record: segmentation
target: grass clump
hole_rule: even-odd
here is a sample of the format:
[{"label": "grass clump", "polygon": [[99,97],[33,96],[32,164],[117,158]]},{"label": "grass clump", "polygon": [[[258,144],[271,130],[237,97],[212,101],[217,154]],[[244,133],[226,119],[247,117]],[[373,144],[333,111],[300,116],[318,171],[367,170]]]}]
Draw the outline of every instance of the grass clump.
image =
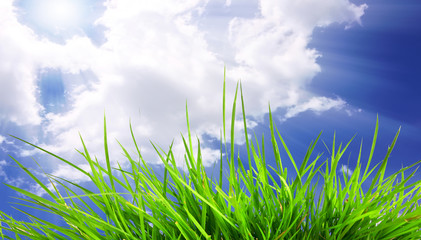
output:
[{"label": "grass clump", "polygon": [[[83,150],[79,152],[90,165],[90,171],[85,171],[71,162],[35,145],[20,139],[24,142],[49,154],[87,176],[95,186],[95,190],[90,190],[65,179],[46,174],[52,187],[51,189],[20,163],[16,162],[49,195],[45,199],[23,189],[7,185],[24,196],[19,204],[61,217],[66,224],[55,224],[18,209],[29,216],[30,222],[20,222],[0,210],[1,234],[2,239],[49,239],[108,239],[112,240],[157,239],[319,239],[421,239],[421,211],[418,204],[421,181],[405,186],[406,182],[413,177],[415,171],[405,178],[404,171],[417,165],[420,161],[385,178],[386,164],[400,131],[398,131],[371,183],[368,191],[364,193],[361,186],[380,163],[369,169],[376,143],[378,128],[377,121],[367,165],[363,173],[361,167],[361,147],[355,170],[349,178],[345,175],[343,184],[336,174],[337,165],[351,141],[344,146],[336,146],[334,138],[329,159],[316,168],[316,163],[322,154],[313,157],[312,153],[320,136],[309,146],[301,166],[297,165],[286,144],[275,125],[269,108],[271,141],[277,168],[266,165],[265,143],[249,140],[245,118],[245,108],[241,89],[241,102],[247,151],[247,162],[234,155],[234,127],[238,86],[233,103],[230,146],[225,139],[225,85],[224,81],[223,113],[224,119],[221,134],[221,156],[219,168],[219,179],[208,178],[202,163],[200,141],[194,155],[187,113],[188,139],[184,138],[186,172],[181,171],[176,165],[171,145],[167,152],[152,144],[165,167],[163,179],[158,179],[154,170],[144,161],[131,128],[132,139],[137,151],[137,156],[131,156],[122,145],[121,148],[131,165],[131,169],[112,168],[108,151],[106,125],[104,117],[104,145],[106,166],[101,166],[96,158],[90,155],[82,138]],[[287,169],[283,167],[278,142],[282,145],[294,167],[296,174],[295,181],[288,181]],[[310,181],[320,172],[324,181],[322,191],[316,200],[316,191],[319,181],[313,186]],[[227,178],[223,178],[222,169],[225,160],[230,168]],[[123,177],[117,177],[112,171],[120,173]],[[402,181],[394,183],[400,174]]]}]

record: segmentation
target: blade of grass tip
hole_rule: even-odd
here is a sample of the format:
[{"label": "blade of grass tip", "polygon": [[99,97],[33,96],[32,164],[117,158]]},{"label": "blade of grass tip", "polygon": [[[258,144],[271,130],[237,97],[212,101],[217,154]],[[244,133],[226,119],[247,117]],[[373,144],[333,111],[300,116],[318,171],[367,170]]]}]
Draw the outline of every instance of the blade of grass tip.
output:
[{"label": "blade of grass tip", "polygon": [[[361,161],[362,148],[363,144],[363,140],[361,140],[359,151],[358,158],[357,162],[356,167],[351,177],[350,181],[352,184],[351,194],[354,195],[352,194],[356,193],[358,186],[359,188],[362,184],[362,182],[360,183],[358,182],[360,174],[361,174],[361,165],[360,161]],[[352,200],[351,196],[350,197]]]},{"label": "blade of grass tip", "polygon": [[380,168],[381,172],[380,179],[379,183],[383,182],[383,180],[385,172],[387,162],[390,155],[396,143],[398,137],[400,133],[401,127],[399,127],[399,128],[390,147],[389,147],[386,155],[384,159],[384,167],[382,163],[382,166]]},{"label": "blade of grass tip", "polygon": [[[251,162],[249,162],[249,169],[247,170],[249,186],[249,190],[252,197],[253,194],[252,194],[255,190],[255,185],[253,179],[253,165],[252,167]],[[253,141],[251,138],[250,146],[253,157],[257,156],[256,152],[256,148],[254,146]]]},{"label": "blade of grass tip", "polygon": [[367,172],[369,168],[373,155],[376,143],[378,132],[378,128],[379,122],[378,113],[377,116],[375,128],[374,134],[372,142],[371,151],[370,149],[370,154],[369,156],[367,165],[362,178],[362,182],[364,182],[366,177]]},{"label": "blade of grass tip", "polygon": [[[219,185],[222,189],[223,174],[222,173],[223,164],[222,160],[223,152],[223,147],[222,145],[224,145],[225,149],[225,153],[227,157],[227,161],[228,159],[228,153],[226,137],[226,112],[226,87],[226,66],[224,66],[224,72],[223,91],[223,96],[222,103],[223,113],[222,111],[223,117],[223,130],[221,132],[221,152],[220,169],[219,181]],[[222,140],[223,142],[225,144],[222,144]],[[222,132],[223,131],[223,135],[222,137]]]},{"label": "blade of grass tip", "polygon": [[306,168],[307,163],[310,158],[313,151],[322,133],[323,132],[320,132],[315,141],[310,143],[310,145],[307,150],[302,165],[301,165],[299,170],[302,177],[308,170],[308,168]]},{"label": "blade of grass tip", "polygon": [[193,154],[193,149],[192,142],[191,133],[189,119],[188,110],[187,99],[186,102],[186,114],[187,126],[189,141],[190,152],[189,150],[191,156],[195,156]]},{"label": "blade of grass tip", "polygon": [[274,125],[272,117],[271,108],[269,103],[269,117],[271,136],[271,140],[275,157],[276,162],[278,170],[280,173],[282,175],[284,171],[279,151],[279,147],[278,147],[274,133]]},{"label": "blade of grass tip", "polygon": [[[45,224],[46,227],[50,229],[56,229],[63,233],[66,233],[69,237],[73,235],[73,237],[78,237],[79,234],[86,237],[87,234],[91,239],[95,239],[99,240],[101,239],[97,236],[98,234],[99,233],[95,231],[91,231],[94,229],[88,227],[90,226],[89,225],[85,225],[73,226],[74,228],[78,229],[78,235],[77,233],[76,235],[74,231],[68,231],[68,229],[58,226],[47,221],[41,219],[35,216],[25,212],[19,209],[16,209],[19,211],[29,216],[35,222],[37,221],[41,223]],[[40,224],[35,224],[38,225],[38,229],[40,230]],[[63,237],[59,239],[67,239]]]},{"label": "blade of grass tip", "polygon": [[91,178],[91,175],[87,172],[82,169],[76,165],[67,160],[64,159],[46,150],[31,143],[13,135],[8,135],[33,147],[38,149],[58,159],[74,168]]},{"label": "blade of grass tip", "polygon": [[238,91],[238,87],[239,85],[237,81],[237,85],[233,102],[232,112],[231,119],[231,141],[230,145],[231,149],[230,154],[230,159],[229,163],[230,173],[229,178],[231,179],[228,181],[234,185],[233,187],[236,188],[237,184],[234,177],[235,177],[235,170],[234,155],[235,155],[234,151],[234,147],[235,143],[234,144],[235,126],[236,106],[237,95]]},{"label": "blade of grass tip", "polygon": [[104,146],[106,162],[107,166],[108,174],[111,185],[113,192],[115,192],[115,187],[112,175],[112,172],[110,160],[108,148],[107,136],[106,123],[106,117],[104,112]]},{"label": "blade of grass tip", "polygon": [[278,130],[276,126],[275,125],[275,129],[277,133],[279,138],[281,141],[284,148],[292,163],[295,169],[301,185],[302,185],[302,180],[301,182],[302,175],[301,177],[300,172],[297,167],[295,161],[292,156],[287,146]]},{"label": "blade of grass tip", "polygon": [[129,123],[131,136],[137,152],[140,159],[139,162],[139,164],[141,159],[143,163],[145,165],[146,165],[144,161],[143,160],[140,150],[139,146],[138,145],[133,131],[131,122]]},{"label": "blade of grass tip", "polygon": [[222,129],[220,132],[220,161],[219,178],[219,186],[222,190],[223,173],[223,160],[222,162],[223,153],[222,148],[223,150],[222,137]]},{"label": "blade of grass tip", "polygon": [[262,155],[261,157],[263,165],[262,166],[263,176],[262,176],[263,178],[261,179],[264,179],[264,183],[267,185],[269,184],[268,181],[268,174],[266,162],[265,155],[264,139],[264,135],[262,132],[261,147],[262,145],[261,149],[262,147],[261,155]]},{"label": "blade of grass tip", "polygon": [[[24,196],[26,197],[24,198],[12,197],[14,198],[23,201],[29,202],[33,204],[35,204],[31,206],[32,205],[27,205],[20,203],[15,203],[17,204],[26,206],[30,208],[37,209],[42,211],[51,213],[55,212],[59,215],[63,215],[63,214],[68,212],[69,209],[63,205],[46,199],[35,194],[20,188],[15,187],[11,185],[5,184],[5,185]],[[39,208],[35,206],[36,205],[46,208]]]},{"label": "blade of grass tip", "polygon": [[[112,178],[115,180],[113,181],[124,187],[125,186],[123,182],[118,178],[116,176],[112,175]],[[95,163],[94,161],[94,166],[95,166],[103,172],[106,172],[105,168],[104,168],[98,163],[97,158]],[[118,171],[120,170],[117,168],[111,168]],[[117,162],[118,164],[118,161]]]},{"label": "blade of grass tip", "polygon": [[[9,229],[6,228],[4,229],[14,233],[15,235],[15,239],[21,239],[20,236],[25,237],[24,239],[46,239],[45,232],[40,226],[40,224],[35,221],[29,214],[28,217],[31,221],[31,222],[22,223],[14,219],[9,217],[10,220],[7,220],[3,222],[8,225]],[[12,207],[16,210],[26,214],[26,213],[19,209]],[[14,239],[12,238],[7,236],[3,236],[9,239]],[[60,238],[57,239],[64,239],[64,237]]]},{"label": "blade of grass tip", "polygon": [[[116,169],[116,170],[122,173],[123,176],[126,183],[125,185],[121,185],[126,189],[129,190],[132,195],[135,196],[137,192],[138,189],[136,187],[133,191],[133,188],[130,183],[129,183],[126,175],[132,175],[131,178],[136,182],[138,181],[138,177],[137,174],[130,173],[127,171],[123,170],[118,162],[117,161],[119,169]],[[124,153],[124,154],[131,164],[132,168],[132,171],[138,171],[138,169],[135,164],[133,164],[134,161],[127,151],[122,145],[119,141],[117,141]]]},{"label": "blade of grass tip", "polygon": [[[332,182],[332,181],[336,183],[336,185],[340,185],[339,186],[340,191],[342,189],[341,182],[339,178],[337,178],[336,171],[338,163],[346,150],[349,146],[353,139],[354,139],[355,135],[348,141],[348,142],[342,150],[342,142],[340,145],[338,149],[336,154],[332,160],[331,169],[330,181]],[[333,154],[333,151],[332,152]],[[346,180],[346,177],[345,178]]]},{"label": "blade of grass tip", "polygon": [[130,156],[129,160],[132,168],[132,172],[134,179],[137,185],[138,181],[137,182],[138,175],[136,174],[139,170],[140,166],[140,160],[141,156],[140,151],[137,145],[136,141],[134,137],[133,129],[132,128],[131,119],[129,119],[129,125],[131,136],[134,142],[135,147],[137,151],[139,159],[138,162],[134,161]]},{"label": "blade of grass tip", "polygon": [[124,171],[121,166],[119,162],[117,161],[118,168],[113,168],[117,171],[120,172],[124,179],[125,185],[122,181],[120,184],[123,188],[129,191],[129,193],[128,194],[132,195],[130,196],[135,196],[135,192],[134,192],[132,187],[130,183],[127,178],[127,174],[129,174],[129,172],[128,171]]},{"label": "blade of grass tip", "polygon": [[253,157],[255,161],[257,171],[259,169],[261,164],[260,159],[262,158],[261,149],[260,151],[259,141],[255,132],[253,132],[254,139],[255,143],[255,148],[252,141],[251,144],[255,149],[255,151],[253,153]]},{"label": "blade of grass tip", "polygon": [[[164,184],[163,195],[166,199],[167,197],[167,193],[166,195],[168,183],[168,172],[167,168],[165,168],[164,173]],[[171,149],[173,145],[173,141],[170,147],[170,150],[169,150],[171,153]],[[167,160],[167,164],[169,161],[170,155],[169,157],[168,155]]]},{"label": "blade of grass tip", "polygon": [[[62,196],[53,182],[51,178],[41,167],[38,162],[34,159],[34,160],[38,166],[42,171],[44,174],[48,179],[48,180],[56,193],[58,197],[56,201],[59,200],[63,200],[63,197]],[[61,202],[65,204],[65,202],[63,201]]]},{"label": "blade of grass tip", "polygon": [[343,149],[341,149],[342,145],[341,143],[340,146],[338,149],[337,153],[335,157],[335,161],[334,163],[333,170],[336,170],[338,163],[341,158],[355,137],[357,135],[354,135],[348,142]]},{"label": "blade of grass tip", "polygon": [[18,161],[11,156],[9,155],[19,166],[22,170],[23,170],[41,187],[55,200],[57,201],[58,199],[56,195],[44,184],[33,174],[25,167]]},{"label": "blade of grass tip", "polygon": [[224,65],[224,73],[223,90],[223,100],[222,104],[223,112],[223,133],[224,141],[226,144],[226,132],[225,115],[225,104],[226,92],[225,88],[226,90],[226,68]]},{"label": "blade of grass tip", "polygon": [[[95,167],[94,162],[91,158],[85,143],[84,142],[82,137],[80,133],[79,132],[79,136],[84,150],[84,153],[78,151],[86,160],[89,164],[92,172],[92,176],[91,174],[88,175],[92,181],[92,183],[93,181],[96,185],[99,180],[98,175],[99,175]],[[72,164],[71,166],[73,167]]]},{"label": "blade of grass tip", "polygon": [[234,98],[233,103],[231,119],[231,147],[230,160],[233,161],[234,159],[234,138],[235,128],[234,130],[235,124],[236,108],[236,104],[238,89],[238,85],[239,87],[238,81],[237,84]]},{"label": "blade of grass tip", "polygon": [[334,158],[335,158],[335,147],[336,143],[335,145],[336,141],[335,142],[336,138],[336,131],[334,131],[332,144],[331,155],[331,159],[332,163]]},{"label": "blade of grass tip", "polygon": [[[144,160],[141,154],[140,149],[138,145],[135,137],[133,131],[131,123],[130,124],[130,130],[133,142],[137,151],[139,159],[138,163],[139,168],[141,168],[143,172],[148,174],[149,176],[153,176],[155,175],[151,173],[152,170],[147,164]],[[139,171],[135,171],[135,169],[133,169],[133,175],[135,176],[139,176]],[[143,209],[144,211],[145,209],[144,201],[141,201]],[[137,181],[136,183],[137,187],[139,185],[139,181]],[[140,166],[140,162],[142,162],[143,166],[144,167]],[[143,200],[142,198],[141,200]],[[175,165],[174,166],[175,168]]]},{"label": "blade of grass tip", "polygon": [[246,140],[247,153],[249,164],[250,168],[251,166],[251,160],[250,149],[248,136],[247,127],[246,118],[244,102],[242,87],[241,81],[240,83],[240,91],[241,97],[242,111],[244,127],[245,140]]},{"label": "blade of grass tip", "polygon": [[[65,189],[67,194],[69,197],[64,197],[60,195],[63,200],[67,199],[76,198],[82,203],[84,204],[86,211],[88,211],[90,215],[98,217],[100,216],[92,209],[90,205],[83,200],[82,197],[87,197],[96,205],[100,204],[97,200],[97,196],[101,195],[99,194],[95,194],[77,184],[65,179],[58,177],[54,177],[53,175],[49,175],[50,178],[52,178]],[[86,194],[77,194],[67,186],[65,184],[58,180],[59,179],[73,186],[81,190]],[[69,192],[73,194],[73,197],[68,194]]]},{"label": "blade of grass tip", "polygon": [[202,156],[200,142],[199,138],[197,136],[197,142],[198,146],[197,148],[198,150],[196,160],[197,158],[197,168],[196,170],[198,174],[200,174],[203,167]]},{"label": "blade of grass tip", "polygon": [[[51,177],[46,173],[35,159],[34,160],[35,162],[42,171],[44,174],[48,179],[51,185],[54,189],[57,195],[57,199],[56,197],[55,201],[62,204],[67,205],[62,196],[55,185],[51,179]],[[65,186],[60,182],[56,180],[58,183],[62,185],[66,188],[68,188]]]},{"label": "blade of grass tip", "polygon": [[[187,147],[187,143],[183,135],[181,133],[182,140],[187,154],[185,155],[185,160],[187,167],[189,170],[190,172],[190,169],[197,169],[194,157],[191,153],[188,146]],[[187,158],[186,156],[187,155]]]},{"label": "blade of grass tip", "polygon": [[[239,174],[241,179],[242,174],[246,174],[245,170],[240,158],[240,151],[238,151],[237,154],[237,159],[238,165],[237,169],[235,173],[235,179],[237,183],[239,183],[239,178],[238,176]],[[236,188],[236,193],[237,195],[242,192],[243,192],[240,188],[240,184],[236,184],[235,186]]]},{"label": "blade of grass tip", "polygon": [[378,186],[381,187],[383,180],[384,175],[388,159],[393,148],[396,142],[399,135],[400,131],[401,128],[399,128],[396,134],[392,143],[388,149],[388,150],[385,157],[384,158],[381,165],[374,178],[372,182],[368,191],[370,194],[375,184],[378,180]]},{"label": "blade of grass tip", "polygon": [[332,144],[331,153],[331,160],[330,169],[329,180],[329,184],[332,183],[333,179],[333,176],[335,176],[334,168],[335,162],[335,153],[336,137],[336,131],[334,131]]}]

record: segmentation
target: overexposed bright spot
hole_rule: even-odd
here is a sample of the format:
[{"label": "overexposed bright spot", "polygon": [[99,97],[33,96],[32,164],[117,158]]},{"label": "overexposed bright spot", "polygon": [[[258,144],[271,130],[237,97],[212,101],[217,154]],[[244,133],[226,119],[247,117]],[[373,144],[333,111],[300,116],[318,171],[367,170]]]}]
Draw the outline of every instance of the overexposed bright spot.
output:
[{"label": "overexposed bright spot", "polygon": [[41,27],[48,28],[52,30],[62,30],[70,27],[74,27],[80,24],[82,19],[81,13],[83,8],[82,9],[82,4],[80,1],[72,0],[42,0],[36,3],[30,11],[34,11],[35,17],[36,20]]}]

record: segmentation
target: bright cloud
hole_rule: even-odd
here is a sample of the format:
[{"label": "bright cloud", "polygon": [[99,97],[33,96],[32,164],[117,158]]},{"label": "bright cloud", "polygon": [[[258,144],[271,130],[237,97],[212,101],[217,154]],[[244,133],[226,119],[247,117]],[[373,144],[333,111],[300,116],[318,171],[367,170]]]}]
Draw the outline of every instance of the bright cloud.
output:
[{"label": "bright cloud", "polygon": [[348,167],[349,166],[343,165],[342,165],[340,170],[343,175],[348,175],[346,176],[351,177],[353,173],[353,170]]},{"label": "bright cloud", "polygon": [[[91,179],[90,178],[81,172],[75,172],[73,167],[72,167],[68,165],[60,164],[55,171],[54,170],[51,174],[55,176],[66,176],[66,179],[75,183],[78,183],[82,181],[88,181]],[[81,164],[77,166],[84,170],[91,173],[89,164]],[[72,174],[68,174],[71,172],[72,172]]]},{"label": "bright cloud", "polygon": [[332,109],[339,109],[343,108],[346,104],[346,102],[339,98],[337,99],[332,99],[324,97],[314,97],[305,102],[288,108],[287,112],[285,115],[283,120],[294,117],[295,116],[302,112],[308,111],[312,111],[316,113],[316,114],[320,114],[322,112]]},{"label": "bright cloud", "polygon": [[1,121],[9,121],[19,125],[30,124],[41,124],[41,118],[39,114],[43,107],[37,102],[36,95],[37,94],[35,74],[36,68],[35,63],[31,56],[31,50],[35,45],[36,39],[35,35],[29,28],[19,24],[14,13],[14,9],[12,6],[12,0],[5,0],[0,3],[0,39],[0,107],[1,111],[0,118]]},{"label": "bright cloud", "polygon": [[[306,99],[312,95],[305,91],[306,86],[316,74],[321,70],[316,61],[321,55],[314,49],[309,49],[307,46],[311,38],[311,34],[315,28],[326,26],[334,22],[350,24],[354,22],[360,22],[360,18],[367,7],[366,5],[357,6],[346,0],[342,1],[331,0],[319,1],[281,1],[261,0],[260,5],[260,14],[253,18],[234,18],[230,23],[230,38],[232,46],[235,50],[235,60],[238,64],[233,71],[234,76],[242,79],[249,87],[245,91],[249,99],[259,99],[248,101],[254,103],[249,106],[252,115],[261,115],[263,109],[267,109],[267,105],[270,100],[272,108],[295,106],[305,104],[304,101],[310,101],[310,104],[319,104],[319,106],[309,106],[301,111],[311,110],[324,111],[332,104],[341,105],[341,101],[324,98],[315,98],[311,100]],[[296,111],[305,107],[301,105]]]},{"label": "bright cloud", "polygon": [[4,168],[8,166],[8,163],[4,160],[0,160],[0,177],[1,181],[7,184],[12,185],[18,187],[22,186],[24,183],[24,182],[23,178],[19,177],[10,177],[7,173],[6,169]]},{"label": "bright cloud", "polygon": [[74,26],[80,23],[82,17],[80,14],[82,6],[82,2],[75,0],[57,0],[53,1],[43,0],[39,0],[33,5],[31,10],[34,14],[34,18],[37,22],[39,24],[46,28],[55,29],[53,30],[58,31],[63,28],[67,28],[70,26]]},{"label": "bright cloud", "polygon": [[21,24],[17,19],[17,14],[18,10],[12,5],[13,1],[7,0],[0,3],[0,39],[0,110],[1,108],[0,120],[10,122],[19,125],[40,125],[43,119],[44,107],[39,103],[38,72],[43,69],[48,67],[59,68],[66,72],[79,72],[89,67],[88,62],[95,61],[92,52],[94,50],[88,38],[79,37],[75,37],[67,41],[64,46],[50,42],[46,39],[39,37],[33,30],[26,26]]},{"label": "bright cloud", "polygon": [[261,12],[264,17],[293,26],[302,31],[312,31],[316,27],[324,27],[334,22],[350,24],[354,22],[360,23],[360,19],[368,5],[364,4],[358,6],[346,0],[321,0],[317,1],[309,0],[283,1],[261,0]]},{"label": "bright cloud", "polygon": [[[104,45],[95,46],[87,36],[71,36],[62,45],[40,38],[34,31],[17,21],[10,1],[2,1],[0,44],[0,83],[1,87],[0,102],[2,120],[22,124],[40,125],[50,140],[42,145],[54,152],[69,155],[80,143],[78,132],[82,134],[87,145],[99,158],[103,160],[103,116],[105,111],[107,118],[108,137],[114,161],[122,162],[124,158],[115,142],[116,138],[125,146],[132,148],[128,124],[130,116],[134,131],[146,161],[156,162],[157,158],[148,140],[158,143],[165,151],[174,138],[177,159],[183,160],[180,132],[186,137],[185,104],[187,99],[193,136],[203,140],[204,134],[219,138],[222,116],[221,111],[223,68],[227,64],[227,109],[230,109],[237,80],[242,79],[248,115],[255,117],[248,120],[251,127],[256,126],[266,112],[270,100],[272,109],[282,107],[288,110],[284,117],[289,118],[308,110],[318,113],[334,108],[345,108],[344,100],[315,96],[306,91],[306,87],[320,70],[317,60],[320,55],[316,49],[307,48],[314,27],[323,27],[335,22],[350,24],[359,21],[367,5],[357,6],[346,0],[290,1],[260,0],[259,7],[247,10],[256,13],[249,16],[238,16],[225,10],[223,17],[211,15],[207,8],[211,4],[204,0],[166,0],[143,2],[107,0],[105,4],[107,10],[95,23],[106,28]],[[47,68],[59,69],[68,77],[64,78],[70,110],[60,113],[47,113],[39,102],[36,72]],[[209,166],[218,159],[219,151],[204,147],[205,165]],[[236,1],[221,1],[213,7],[228,9],[244,4]],[[69,176],[69,169],[59,165],[54,173],[60,176]],[[82,77],[87,72],[92,73],[76,86],[72,77]],[[240,124],[236,132],[240,133],[242,120],[236,119]],[[241,138],[236,136],[237,143],[242,143]],[[254,5],[244,3],[249,8]]]}]

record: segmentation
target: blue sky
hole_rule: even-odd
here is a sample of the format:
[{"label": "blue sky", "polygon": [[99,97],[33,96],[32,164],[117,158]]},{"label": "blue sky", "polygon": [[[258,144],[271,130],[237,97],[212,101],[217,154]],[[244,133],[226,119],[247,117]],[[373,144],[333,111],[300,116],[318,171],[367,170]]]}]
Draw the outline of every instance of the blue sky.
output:
[{"label": "blue sky", "polygon": [[[129,124],[130,118],[147,162],[156,163],[157,159],[149,142],[150,139],[165,148],[175,138],[176,157],[182,162],[182,147],[179,136],[186,133],[185,114],[185,101],[188,101],[192,130],[204,143],[204,163],[210,166],[218,161],[219,151],[215,142],[222,124],[221,102],[222,96],[223,68],[227,67],[227,99],[230,104],[238,80],[242,81],[249,124],[257,136],[268,135],[268,103],[270,101],[277,125],[298,162],[302,159],[309,144],[323,130],[321,139],[330,145],[335,131],[337,142],[347,142],[356,134],[353,144],[340,165],[348,165],[350,171],[355,167],[359,144],[363,138],[363,159],[367,160],[377,114],[380,122],[379,137],[373,166],[382,160],[398,128],[402,128],[396,147],[390,158],[387,170],[390,174],[421,159],[421,113],[417,110],[421,102],[420,64],[421,46],[421,4],[416,0],[381,0],[363,1],[333,0],[303,1],[247,0],[186,0],[139,1],[61,0],[55,5],[48,1],[5,0],[0,3],[0,181],[43,194],[15,165],[9,154],[30,167],[36,167],[31,158],[35,158],[46,172],[81,183],[87,181],[58,162],[11,138],[8,134],[19,136],[70,159],[83,168],[87,166],[76,153],[75,148],[80,149],[79,131],[90,149],[103,162],[102,141],[102,117],[106,111],[110,140],[118,139],[123,145],[131,147]],[[7,204],[15,194],[3,185],[1,189],[0,203],[3,211],[16,214]],[[239,151],[245,153],[240,114],[236,137]],[[125,164],[115,140],[110,146],[114,164],[118,161]],[[328,152],[320,141],[317,152]],[[421,180],[418,172],[413,180]],[[273,158],[266,161],[274,166]]]}]

